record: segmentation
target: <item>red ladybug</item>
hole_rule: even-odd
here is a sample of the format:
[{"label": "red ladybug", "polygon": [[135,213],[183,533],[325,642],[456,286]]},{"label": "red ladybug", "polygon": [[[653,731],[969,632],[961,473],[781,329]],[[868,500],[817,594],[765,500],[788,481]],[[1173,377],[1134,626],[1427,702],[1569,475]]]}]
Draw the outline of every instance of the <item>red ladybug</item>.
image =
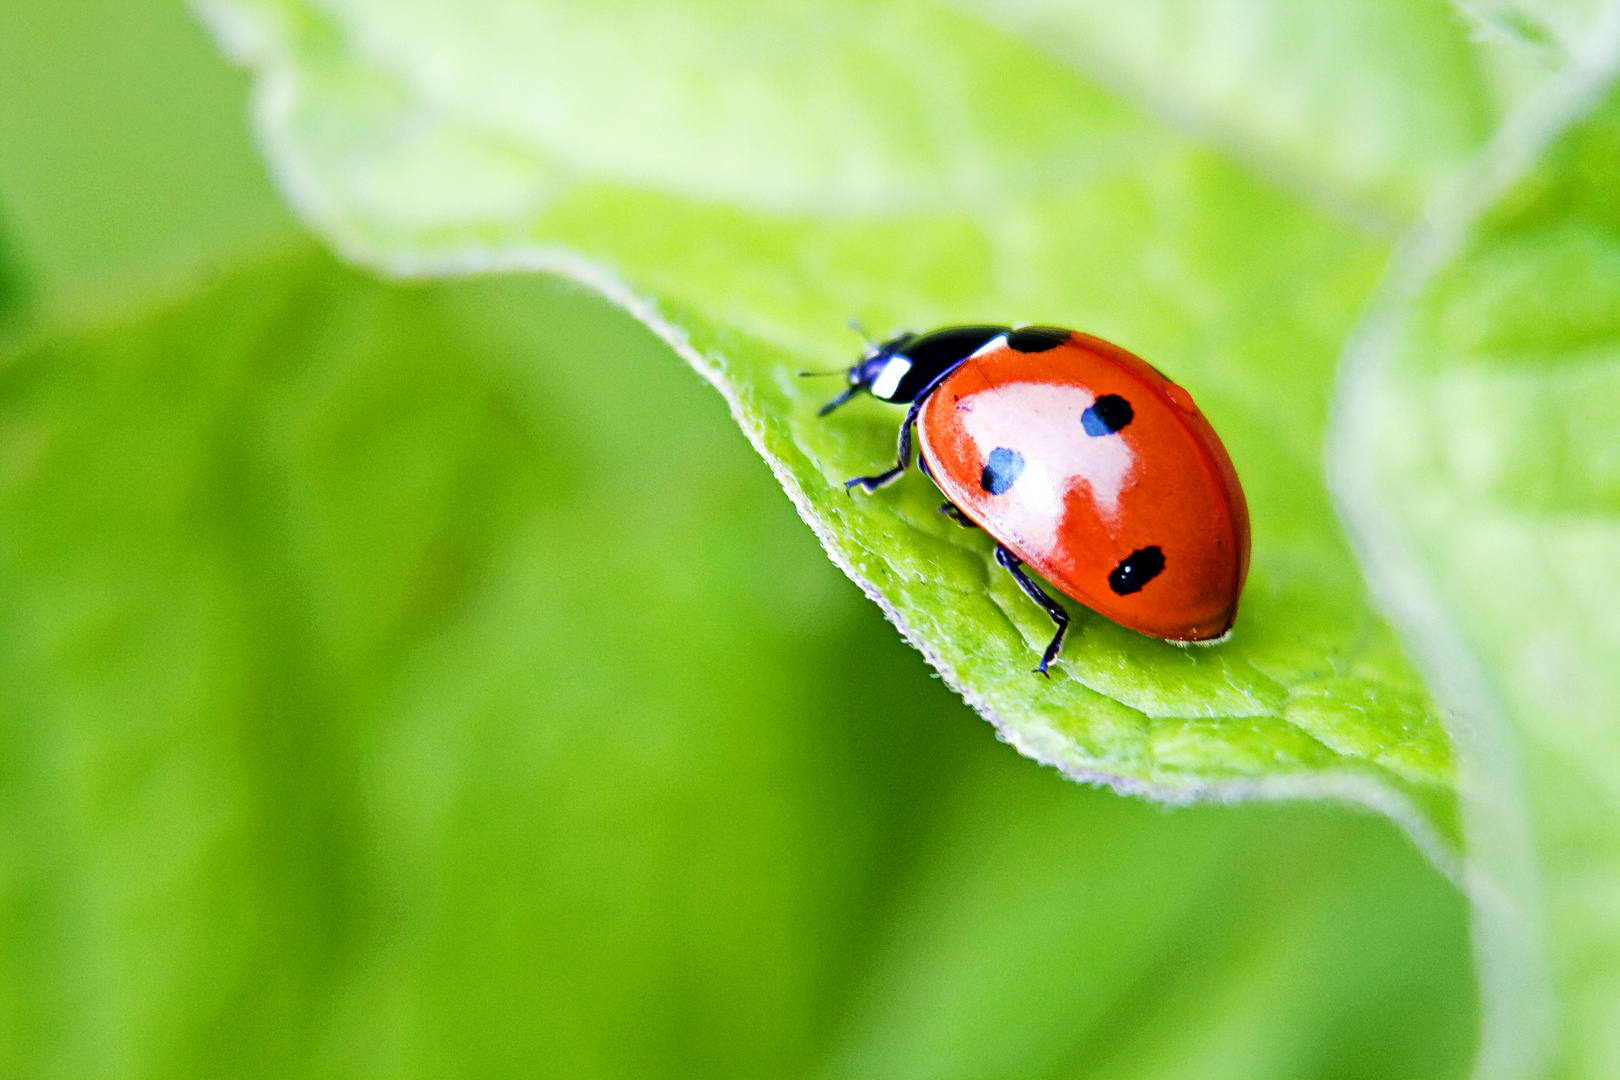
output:
[{"label": "red ladybug", "polygon": [[1123,626],[1179,643],[1222,641],[1232,627],[1251,552],[1247,505],[1232,463],[1217,435],[1185,390],[1126,349],[1086,334],[1046,327],[963,326],[900,336],[871,348],[847,373],[849,388],[820,410],[824,416],[859,392],[910,406],[900,429],[898,462],[888,472],[847,481],[870,493],[898,478],[910,464],[913,424],[921,437],[919,464],[950,500],[940,508],[965,525],[978,525],[997,541],[996,559],[1053,619],[1057,629],[1036,670],[1043,674],[1062,646],[1069,615],[1021,569],[1026,563],[1066,594]]}]

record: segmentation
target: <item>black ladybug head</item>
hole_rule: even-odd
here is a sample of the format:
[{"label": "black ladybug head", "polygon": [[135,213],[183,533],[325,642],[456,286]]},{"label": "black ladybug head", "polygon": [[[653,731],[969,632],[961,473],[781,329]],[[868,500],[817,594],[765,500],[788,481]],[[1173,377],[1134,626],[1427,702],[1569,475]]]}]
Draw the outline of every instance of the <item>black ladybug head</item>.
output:
[{"label": "black ladybug head", "polygon": [[871,345],[857,362],[847,370],[849,389],[821,408],[820,415],[824,416],[863,390],[882,400],[903,403],[913,402],[928,392],[951,370],[987,343],[1010,330],[1004,326],[967,326],[941,329],[922,335],[903,333],[880,344]]},{"label": "black ladybug head", "polygon": [[848,389],[820,409],[818,415],[825,416],[861,391],[866,391],[886,400],[896,400],[880,392],[885,388],[885,373],[897,371],[901,366],[910,367],[902,352],[906,345],[916,339],[916,334],[903,333],[883,343],[870,345],[859,360],[847,370]]}]

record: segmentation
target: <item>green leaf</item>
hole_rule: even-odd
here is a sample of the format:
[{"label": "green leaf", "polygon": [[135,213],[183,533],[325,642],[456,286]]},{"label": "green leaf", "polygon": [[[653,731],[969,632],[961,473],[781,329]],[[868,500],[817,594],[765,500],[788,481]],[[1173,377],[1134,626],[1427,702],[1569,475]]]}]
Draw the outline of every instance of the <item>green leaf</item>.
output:
[{"label": "green leaf", "polygon": [[580,290],[536,274],[421,285],[384,284],[301,246],[132,315],[59,329],[0,363],[0,1074],[26,1076],[533,1076],[1052,1075],[1455,1076],[1466,1066],[1474,1025],[1462,898],[1384,821],[1315,807],[1161,809],[1064,784],[998,746],[831,567],[709,393],[644,329]]},{"label": "green leaf", "polygon": [[[1462,902],[1437,874],[1428,880],[1386,878],[1374,819],[1332,821],[1302,808],[1207,808],[1144,819],[1133,801],[1108,799],[1082,818],[1069,811],[1063,787],[1009,763],[972,774],[942,809],[943,832],[923,846],[920,866],[873,949],[868,975],[853,991],[846,1031],[824,1073],[837,1077],[1105,1076],[1149,1080],[1162,1077],[1463,1076],[1473,1051],[1473,1027],[1445,1020],[1473,1006],[1472,986],[1439,979],[1456,940],[1436,934],[1435,914]],[[1411,923],[1391,922],[1386,911],[1393,901]]]},{"label": "green leaf", "polygon": [[1339,480],[1376,582],[1408,629],[1436,686],[1459,718],[1466,830],[1479,875],[1481,958],[1489,1034],[1481,1069],[1502,1074],[1615,1075],[1620,957],[1620,727],[1620,447],[1615,422],[1620,411],[1620,94],[1614,87],[1620,37],[1611,18],[1605,65],[1575,66],[1504,129],[1465,196],[1409,244],[1351,355],[1336,442]]},{"label": "green leaf", "polygon": [[[54,335],[0,365],[0,756],[6,827],[0,1071],[20,1075],[479,1075],[540,1059],[626,1076],[693,1057],[704,1074],[771,1075],[804,1056],[819,989],[846,958],[874,861],[915,811],[894,801],[914,770],[950,772],[963,740],[940,736],[951,707],[830,568],[706,394],[643,329],[537,277],[433,288],[390,287],[302,249],[134,318]],[[909,747],[891,769],[865,767],[871,739]],[[846,686],[843,669],[859,660],[880,677]],[[889,705],[871,720],[857,706],[863,693]],[[591,370],[567,364],[577,349],[603,359]],[[601,396],[602,377],[629,383],[632,392]]]},{"label": "green leaf", "polygon": [[[938,6],[825,4],[745,16],[729,5],[392,4],[222,0],[199,5],[225,46],[258,71],[258,127],[284,190],[306,217],[347,255],[392,272],[440,274],[499,268],[552,269],[595,285],[660,331],[718,389],[829,552],[958,690],[1020,750],[1078,777],[1169,800],[1328,795],[1366,802],[1397,817],[1444,867],[1456,843],[1454,761],[1441,720],[1384,622],[1373,612],[1323,486],[1319,461],[1334,356],[1386,253],[1382,244],[1177,135],[1030,47]],[[1191,389],[1224,436],[1247,486],[1258,537],[1251,580],[1232,643],[1189,651],[1131,633],[1083,611],[1050,683],[1028,670],[1050,628],[992,562],[990,543],[943,520],[928,483],[916,475],[873,498],[849,498],[841,484],[891,455],[897,414],[872,401],[819,421],[825,387],[794,378],[796,369],[846,364],[854,346],[842,324],[853,313],[877,330],[977,320],[1071,324],[1111,337],[1147,356]]]},{"label": "green leaf", "polygon": [[1406,226],[1469,161],[1498,121],[1502,93],[1451,4],[1438,0],[1358,0],[1354,3],[1280,3],[1275,0],[1134,0],[1128,5],[1099,0],[984,0],[968,5],[977,13],[1082,72],[1090,73],[1259,170],[1383,232]]},{"label": "green leaf", "polygon": [[[110,285],[120,318],[56,327],[47,341],[0,365],[0,839],[0,1074],[24,1076],[479,1075],[800,1075],[850,1061],[895,1060],[884,1031],[917,1062],[1003,1063],[1009,1075],[1455,1076],[1465,1070],[1476,1027],[1462,902],[1391,827],[1332,807],[1161,809],[1076,787],[1003,750],[827,561],[712,395],[623,315],[544,279],[389,288],[308,257],[235,268],[257,245],[237,184],[255,169],[239,125],[242,81],[197,60],[201,36],[174,6],[56,0],[0,6],[1,78],[37,73],[0,102],[0,173],[27,218],[24,274],[71,311]],[[947,1025],[915,987],[912,942],[937,949],[952,978]],[[176,250],[206,255],[222,285],[197,285],[152,307]],[[452,575],[423,574],[424,547],[452,554]],[[560,469],[551,430],[593,470]],[[57,633],[34,639],[41,611]]]},{"label": "green leaf", "polygon": [[0,230],[0,334],[4,333],[20,316],[28,301],[28,288],[23,270],[12,246],[9,242],[10,238],[4,230]]},{"label": "green leaf", "polygon": [[0,12],[0,223],[28,277],[32,306],[43,312],[64,304],[93,311],[140,296],[159,296],[218,272],[243,247],[273,245],[294,223],[258,168],[238,111],[243,78],[220,65],[208,36],[178,4],[111,4],[98,0],[7,3]]}]

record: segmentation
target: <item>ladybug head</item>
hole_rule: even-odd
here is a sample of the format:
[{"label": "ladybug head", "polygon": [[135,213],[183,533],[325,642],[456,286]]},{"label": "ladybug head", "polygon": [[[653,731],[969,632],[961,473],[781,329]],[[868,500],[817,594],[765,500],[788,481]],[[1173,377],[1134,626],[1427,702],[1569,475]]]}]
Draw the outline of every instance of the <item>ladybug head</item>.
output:
[{"label": "ladybug head", "polygon": [[915,334],[903,333],[881,344],[870,344],[859,360],[846,371],[848,389],[819,409],[818,415],[825,416],[861,391],[866,391],[883,400],[895,401],[900,378],[911,365],[899,353],[916,338]]}]

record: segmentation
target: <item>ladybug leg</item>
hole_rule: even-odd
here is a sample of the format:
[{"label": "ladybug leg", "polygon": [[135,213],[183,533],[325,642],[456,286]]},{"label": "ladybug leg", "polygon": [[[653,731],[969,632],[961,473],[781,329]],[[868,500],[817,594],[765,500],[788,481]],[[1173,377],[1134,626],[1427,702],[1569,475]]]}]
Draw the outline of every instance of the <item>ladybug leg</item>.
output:
[{"label": "ladybug leg", "polygon": [[[950,518],[957,524],[965,528],[978,528],[978,524],[970,518],[958,507],[953,503],[946,501],[937,506],[938,512]],[[931,480],[935,479],[925,455],[919,453],[917,459],[917,465],[920,471]]]},{"label": "ladybug leg", "polygon": [[911,463],[912,428],[927,397],[923,397],[912,404],[908,410],[899,432],[897,462],[894,467],[878,475],[854,478],[846,482],[846,490],[858,486],[869,494],[892,482],[904,473]]},{"label": "ladybug leg", "polygon": [[1040,588],[1022,569],[1022,561],[1004,546],[998,543],[995,552],[996,561],[1011,573],[1024,592],[1048,614],[1056,625],[1056,633],[1047,647],[1035,672],[1048,677],[1047,668],[1060,651],[1069,622],[1069,616],[1065,609]]}]

